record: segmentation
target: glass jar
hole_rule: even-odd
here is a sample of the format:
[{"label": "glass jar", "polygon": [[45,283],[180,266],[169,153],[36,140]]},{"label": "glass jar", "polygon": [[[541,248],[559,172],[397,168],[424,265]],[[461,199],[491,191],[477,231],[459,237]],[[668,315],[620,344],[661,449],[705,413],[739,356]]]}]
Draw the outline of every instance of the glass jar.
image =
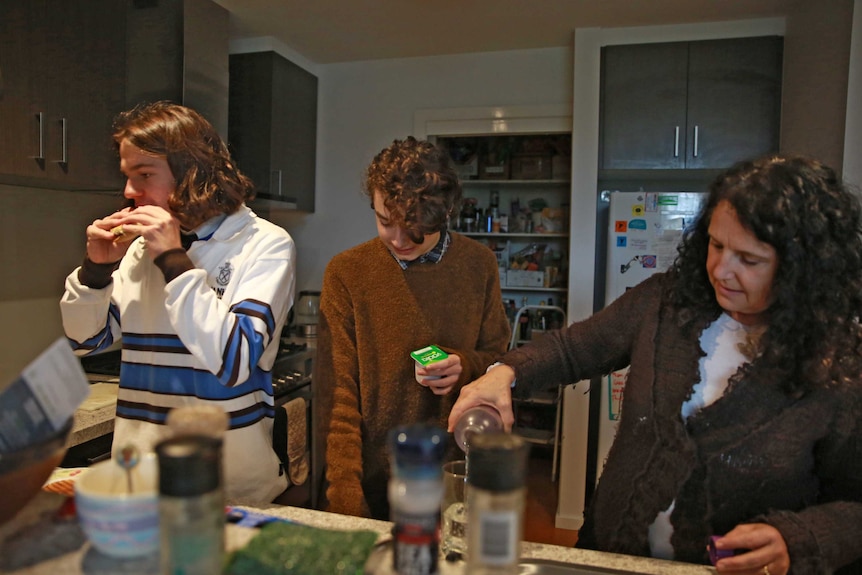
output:
[{"label": "glass jar", "polygon": [[295,324],[298,329],[298,335],[307,336],[311,336],[316,335],[316,327],[318,322],[319,310],[320,291],[310,291],[302,290],[295,306]]}]

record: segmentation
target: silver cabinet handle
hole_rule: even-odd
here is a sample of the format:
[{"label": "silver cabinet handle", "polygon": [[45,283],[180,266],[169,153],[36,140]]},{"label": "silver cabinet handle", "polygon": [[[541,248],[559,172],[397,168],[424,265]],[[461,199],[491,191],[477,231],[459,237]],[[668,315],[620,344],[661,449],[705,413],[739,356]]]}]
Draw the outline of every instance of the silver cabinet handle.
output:
[{"label": "silver cabinet handle", "polygon": [[32,158],[38,161],[45,161],[44,150],[44,114],[41,112],[37,112],[35,116],[37,120],[39,132],[39,146],[38,155],[30,156]]},{"label": "silver cabinet handle", "polygon": [[695,124],[694,129],[694,140],[693,155],[694,157],[698,157],[698,148],[699,126]]},{"label": "silver cabinet handle", "polygon": [[282,170],[274,170],[271,174],[271,185],[270,194],[280,196],[282,195]]},{"label": "silver cabinet handle", "polygon": [[679,136],[680,130],[679,125],[675,126],[674,157],[677,158],[679,157]]},{"label": "silver cabinet handle", "polygon": [[59,121],[61,125],[62,139],[62,150],[61,159],[57,160],[54,160],[54,163],[65,165],[68,163],[67,158],[67,123],[66,118],[63,118]]}]

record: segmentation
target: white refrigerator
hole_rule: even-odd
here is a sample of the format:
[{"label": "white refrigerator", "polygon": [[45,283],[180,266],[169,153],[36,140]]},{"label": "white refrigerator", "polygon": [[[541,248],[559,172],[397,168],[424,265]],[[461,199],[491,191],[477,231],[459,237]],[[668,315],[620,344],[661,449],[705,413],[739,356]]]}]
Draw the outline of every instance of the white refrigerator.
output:
[{"label": "white refrigerator", "polygon": [[[606,258],[606,274],[605,305],[609,304],[628,289],[636,285],[651,275],[669,268],[676,256],[676,249],[684,231],[693,224],[706,197],[706,193],[690,192],[623,192],[615,191],[610,193],[608,243]],[[600,476],[607,455],[615,436],[628,368],[603,376],[598,430],[596,480]]]}]

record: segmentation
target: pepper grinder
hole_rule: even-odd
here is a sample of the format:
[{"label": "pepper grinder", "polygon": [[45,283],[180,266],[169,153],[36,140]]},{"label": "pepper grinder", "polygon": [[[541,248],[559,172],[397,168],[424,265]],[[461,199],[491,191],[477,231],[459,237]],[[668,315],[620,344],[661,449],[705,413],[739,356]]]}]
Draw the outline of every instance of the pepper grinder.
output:
[{"label": "pepper grinder", "polygon": [[467,573],[474,575],[517,575],[523,529],[529,444],[518,435],[496,432],[476,434],[472,439],[469,456],[470,460],[467,476]]},{"label": "pepper grinder", "polygon": [[209,575],[222,572],[223,567],[224,545],[224,501],[222,483],[222,440],[216,437],[200,435],[179,435],[160,442],[155,448],[159,465],[159,498],[161,565],[161,575]]}]

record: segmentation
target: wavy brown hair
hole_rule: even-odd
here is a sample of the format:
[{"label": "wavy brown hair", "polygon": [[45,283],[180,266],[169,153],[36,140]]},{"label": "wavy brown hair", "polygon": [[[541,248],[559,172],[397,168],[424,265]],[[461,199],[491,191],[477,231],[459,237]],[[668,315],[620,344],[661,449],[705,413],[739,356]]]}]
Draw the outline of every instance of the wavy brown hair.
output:
[{"label": "wavy brown hair", "polygon": [[383,203],[389,212],[392,223],[405,229],[412,241],[420,244],[425,235],[444,230],[448,227],[449,219],[460,206],[462,191],[461,185],[448,153],[430,142],[409,137],[404,140],[397,140],[377,154],[366,170],[364,188],[373,209],[374,195],[379,192],[383,195]]},{"label": "wavy brown hair", "polygon": [[716,206],[723,201],[729,202],[743,227],[777,250],[778,267],[772,288],[774,301],[768,310],[768,327],[761,341],[761,355],[743,370],[742,375],[780,384],[787,393],[799,395],[818,387],[859,381],[862,376],[862,244],[859,198],[845,186],[832,169],[813,159],[791,155],[771,155],[739,163],[715,179],[710,187],[708,198],[696,223],[680,245],[677,259],[670,271],[675,281],[672,299],[683,309],[683,321],[695,324],[694,318],[715,317],[720,312],[706,269],[709,224]]},{"label": "wavy brown hair", "polygon": [[184,228],[193,229],[213,216],[234,213],[245,201],[254,197],[253,184],[235,165],[225,144],[212,125],[201,115],[193,109],[167,101],[139,105],[128,111],[120,113],[114,120],[113,139],[117,149],[124,139],[147,153],[166,158],[177,184],[175,190],[168,201],[169,207]]}]

